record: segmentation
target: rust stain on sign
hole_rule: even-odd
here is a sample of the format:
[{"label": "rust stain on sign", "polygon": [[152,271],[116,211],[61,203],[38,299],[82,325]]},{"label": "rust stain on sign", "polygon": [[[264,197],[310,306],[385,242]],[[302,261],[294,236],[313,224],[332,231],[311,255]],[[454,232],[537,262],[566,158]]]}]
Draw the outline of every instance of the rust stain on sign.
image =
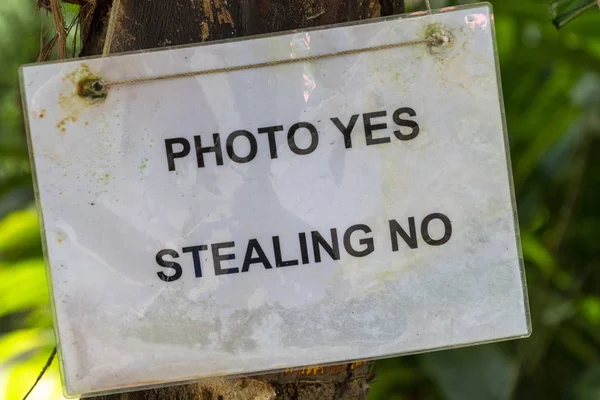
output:
[{"label": "rust stain on sign", "polygon": [[[67,93],[60,93],[58,100],[58,104],[64,113],[66,115],[57,122],[56,127],[60,132],[61,136],[67,133],[67,124],[78,122],[82,113],[88,108],[106,99],[106,88],[98,88],[94,87],[95,83],[100,82],[100,78],[92,72],[87,64],[81,64],[80,67],[68,74],[62,79],[69,81],[73,86],[73,90]],[[95,92],[90,95],[87,94],[90,90]]]}]

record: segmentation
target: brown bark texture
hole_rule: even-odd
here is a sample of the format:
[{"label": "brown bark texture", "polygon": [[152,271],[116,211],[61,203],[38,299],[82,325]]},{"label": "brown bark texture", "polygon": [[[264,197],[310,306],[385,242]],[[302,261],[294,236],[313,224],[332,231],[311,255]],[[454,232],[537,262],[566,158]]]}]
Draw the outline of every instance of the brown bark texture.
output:
[{"label": "brown bark texture", "polygon": [[[404,0],[121,0],[111,46],[111,53],[148,49],[312,27],[402,13],[404,9]],[[327,367],[314,367],[280,373],[252,377],[221,380],[95,397],[95,400],[333,400],[359,400],[367,398],[368,383],[371,379],[371,363],[354,363]],[[76,0],[86,3],[86,14],[82,19],[82,56],[101,54],[104,44],[112,0]]]}]

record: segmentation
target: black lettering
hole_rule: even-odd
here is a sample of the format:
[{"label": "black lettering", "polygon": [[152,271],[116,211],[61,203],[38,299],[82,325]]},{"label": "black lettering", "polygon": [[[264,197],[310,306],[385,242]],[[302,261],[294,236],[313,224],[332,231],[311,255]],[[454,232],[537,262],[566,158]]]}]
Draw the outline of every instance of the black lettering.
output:
[{"label": "black lettering", "polygon": [[387,143],[391,141],[391,137],[373,138],[373,131],[378,130],[387,129],[387,123],[371,124],[371,118],[385,117],[387,115],[386,111],[379,111],[375,112],[367,113],[363,114],[363,120],[366,138],[366,145],[373,145]]},{"label": "black lettering", "polygon": [[[452,226],[450,220],[446,215],[439,213],[434,213],[425,217],[421,225],[421,234],[424,241],[428,244],[432,246],[439,246],[445,244],[451,238],[452,232]],[[435,219],[441,220],[444,226],[444,235],[440,239],[436,240],[431,238],[428,231],[428,227],[430,222]]]},{"label": "black lettering", "polygon": [[257,129],[259,134],[266,133],[268,134],[268,139],[270,151],[270,155],[271,159],[275,159],[278,157],[277,152],[277,148],[276,144],[275,133],[279,131],[283,131],[284,129],[282,125],[277,125],[279,126],[274,126],[261,128]]},{"label": "black lettering", "polygon": [[178,253],[174,250],[170,249],[163,249],[157,253],[155,258],[158,265],[162,267],[169,268],[173,269],[175,272],[171,275],[167,275],[163,272],[157,272],[158,277],[162,280],[166,282],[170,282],[178,280],[182,275],[182,269],[180,264],[172,261],[168,261],[164,260],[164,256],[169,256],[174,259],[179,257]]},{"label": "black lettering", "polygon": [[[171,139],[165,139],[166,154],[167,158],[168,166],[169,171],[175,171],[175,159],[184,157],[188,155],[190,151],[190,144],[188,140],[184,138],[173,138]],[[182,145],[182,150],[178,152],[174,152],[173,149],[174,144],[178,144]]]},{"label": "black lettering", "polygon": [[411,128],[411,133],[407,134],[402,134],[401,130],[394,131],[394,135],[399,139],[404,141],[413,139],[419,134],[420,130],[418,123],[416,121],[399,118],[403,114],[407,114],[411,117],[416,116],[416,112],[411,108],[407,107],[403,107],[396,110],[393,115],[393,120],[397,125]]},{"label": "black lettering", "polygon": [[[257,153],[257,143],[256,139],[250,132],[243,130],[238,130],[231,133],[228,137],[226,143],[226,148],[228,155],[232,161],[239,163],[246,163],[254,159]],[[233,143],[237,137],[244,137],[248,140],[250,147],[249,152],[246,156],[242,157],[238,156],[235,152]]]},{"label": "black lettering", "polygon": [[215,272],[215,275],[222,275],[236,273],[240,272],[238,268],[221,268],[221,262],[227,260],[231,260],[235,259],[235,254],[227,254],[221,255],[218,251],[222,248],[231,248],[235,246],[235,242],[226,242],[222,243],[211,244],[211,248],[212,254]]},{"label": "black lettering", "polygon": [[295,266],[299,264],[298,260],[289,260],[285,261],[282,259],[282,255],[280,243],[280,240],[278,236],[273,236],[272,238],[274,250],[275,260],[276,267],[280,267]]},{"label": "black lettering", "polygon": [[344,137],[345,148],[352,148],[352,142],[351,133],[354,128],[357,121],[359,115],[352,115],[352,116],[347,126],[346,126],[337,118],[331,118],[331,120],[340,131]]},{"label": "black lettering", "polygon": [[182,252],[185,253],[191,252],[193,257],[194,266],[195,274],[196,278],[202,277],[202,273],[200,256],[200,252],[206,250],[207,250],[207,245],[201,245],[197,246],[193,246],[187,247],[182,248]]},{"label": "black lettering", "polygon": [[[250,239],[248,245],[243,264],[242,272],[246,272],[249,270],[250,264],[258,263],[262,263],[266,269],[271,269],[272,266],[257,239]],[[258,257],[252,257],[253,251],[256,251]]]},{"label": "black lettering", "polygon": [[307,242],[305,233],[299,233],[299,238],[301,251],[301,255],[302,265],[310,263],[308,253]]},{"label": "black lettering", "polygon": [[397,234],[399,234],[405,242],[411,249],[415,249],[418,247],[416,230],[414,217],[410,217],[408,220],[409,224],[410,236],[408,235],[396,220],[390,220],[389,225],[393,251],[398,251],[399,249]]},{"label": "black lettering", "polygon": [[340,258],[339,246],[337,234],[337,230],[334,228],[330,230],[331,234],[331,240],[332,244],[330,245],[321,234],[317,231],[312,231],[311,234],[312,239],[315,262],[321,262],[321,258],[320,247],[322,247],[330,256],[334,260],[339,260]]},{"label": "black lettering", "polygon": [[216,160],[216,165],[223,165],[223,158],[221,146],[220,141],[220,136],[218,133],[214,133],[213,136],[214,146],[202,147],[201,138],[199,135],[195,136],[194,137],[198,168],[202,168],[205,167],[204,158],[204,154],[214,152]]},{"label": "black lettering", "polygon": [[360,245],[367,246],[362,250],[357,250],[352,247],[351,238],[352,233],[359,230],[365,233],[370,233],[373,231],[366,225],[362,224],[358,224],[352,226],[346,230],[343,239],[345,249],[347,253],[355,257],[363,257],[368,255],[374,251],[374,243],[373,238],[364,238],[359,240]]},{"label": "black lettering", "polygon": [[[317,148],[319,140],[318,132],[316,128],[312,124],[304,122],[298,122],[290,127],[288,134],[288,144],[290,148],[295,154],[302,155],[310,154]],[[308,130],[311,136],[311,142],[309,146],[305,149],[301,149],[296,145],[295,135],[298,129],[303,128]]]}]

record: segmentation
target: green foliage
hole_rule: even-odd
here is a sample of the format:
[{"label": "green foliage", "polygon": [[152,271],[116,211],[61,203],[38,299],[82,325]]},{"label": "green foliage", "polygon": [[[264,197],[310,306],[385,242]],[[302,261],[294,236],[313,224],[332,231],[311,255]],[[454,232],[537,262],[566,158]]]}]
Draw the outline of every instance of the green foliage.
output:
[{"label": "green foliage", "polygon": [[[378,361],[377,378],[371,389],[372,400],[409,399],[600,399],[600,210],[597,190],[600,186],[600,76],[600,11],[593,9],[580,14],[561,30],[554,29],[552,19],[573,11],[579,1],[501,0],[493,2],[512,159],[534,332],[530,339]],[[33,1],[3,0],[0,4],[0,399],[19,399],[27,391],[54,345],[37,218],[34,203],[19,96],[16,70],[20,64],[34,61],[38,53],[41,15],[33,15]],[[30,398],[53,399],[61,398],[56,363]],[[431,1],[437,7],[457,4],[447,0]]]},{"label": "green foliage", "polygon": [[[32,185],[18,83],[17,69],[21,64],[35,61],[39,50],[41,22],[47,19],[43,16],[34,14],[34,1],[4,0],[0,2],[0,399],[12,400],[22,398],[35,378],[54,346],[52,327],[37,213],[34,206]],[[58,372],[55,364],[29,399],[62,399]]]},{"label": "green foliage", "polygon": [[448,400],[480,399],[499,400],[507,398],[514,389],[518,372],[518,364],[506,354],[498,346],[478,346],[468,348],[425,354],[421,357],[422,365],[424,369],[440,388]]}]

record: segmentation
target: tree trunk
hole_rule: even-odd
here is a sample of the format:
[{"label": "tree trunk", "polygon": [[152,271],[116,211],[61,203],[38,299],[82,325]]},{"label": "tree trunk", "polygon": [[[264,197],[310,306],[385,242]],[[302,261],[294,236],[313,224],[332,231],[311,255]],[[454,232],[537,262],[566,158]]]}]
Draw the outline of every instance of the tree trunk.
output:
[{"label": "tree trunk", "polygon": [[[121,0],[111,47],[111,53],[193,43],[345,22],[400,13],[404,11],[404,0]],[[96,400],[216,400],[251,399],[262,400],[281,399],[298,400],[367,399],[370,365],[366,363],[355,363],[337,366],[306,368],[298,371],[264,375],[256,377],[214,381],[114,395],[95,397]],[[82,17],[81,29],[83,40],[82,55],[96,55],[102,52],[112,0],[95,0]]]}]

